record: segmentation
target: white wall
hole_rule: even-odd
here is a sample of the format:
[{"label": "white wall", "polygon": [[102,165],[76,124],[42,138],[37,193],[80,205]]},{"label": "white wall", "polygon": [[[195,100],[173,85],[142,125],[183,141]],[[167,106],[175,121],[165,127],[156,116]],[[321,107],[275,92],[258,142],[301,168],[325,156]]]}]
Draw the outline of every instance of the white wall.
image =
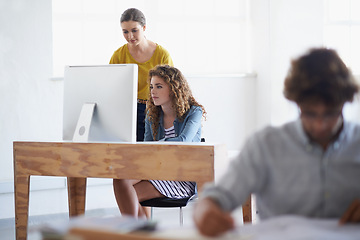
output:
[{"label": "white wall", "polygon": [[0,179],[12,179],[12,140],[16,140],[48,137],[46,138],[56,137],[56,133],[50,124],[58,114],[51,106],[53,102],[51,97],[55,89],[48,80],[51,75],[51,65],[52,61],[51,48],[51,2],[44,0],[31,1],[31,4],[20,0],[11,1],[1,0],[0,29],[0,80],[1,87],[0,90],[0,112],[1,116],[0,123],[0,139],[1,143],[0,148],[1,156]]},{"label": "white wall", "polygon": [[205,108],[207,112],[207,120],[203,122],[203,128],[202,135],[206,140],[206,142],[219,143],[225,143],[229,151],[235,151],[240,149],[246,137],[249,136],[255,127],[255,114],[254,110],[255,106],[255,96],[256,76],[251,74],[245,75],[241,75],[229,76],[188,76],[187,78],[194,96]]},{"label": "white wall", "polygon": [[[237,150],[249,134],[259,128],[270,123],[279,124],[285,119],[295,117],[292,109],[283,97],[281,84],[288,68],[290,59],[302,53],[308,48],[322,44],[322,25],[323,19],[322,0],[250,0],[252,35],[253,68],[257,74],[257,79],[249,77],[209,77],[189,76],[189,81],[195,95],[208,111],[208,121],[204,123],[204,136],[208,142],[225,142],[230,150]],[[12,140],[60,140],[62,123],[62,81],[51,81],[52,66],[51,31],[51,0],[11,0],[0,0],[0,117],[0,188],[0,218],[14,217],[14,203],[11,183],[13,178]],[[43,185],[44,181],[37,178],[32,185],[35,190],[31,192],[30,205],[30,214],[34,215],[67,211],[67,203],[64,178],[51,178],[50,185],[56,189],[44,191],[49,185]],[[94,184],[89,190],[88,208],[115,206],[110,184],[103,186]],[[102,198],[94,198],[100,194]]]},{"label": "white wall", "polygon": [[12,190],[13,172],[12,144],[13,140],[44,140],[57,139],[61,136],[59,120],[61,116],[58,102],[61,90],[56,82],[48,81],[52,73],[52,64],[51,1],[45,0],[34,0],[30,1],[22,0],[0,0],[0,117],[0,218],[10,217],[2,214],[13,208],[13,194],[1,194],[1,192],[8,192]]},{"label": "white wall", "polygon": [[274,125],[278,125],[296,117],[297,115],[296,108],[285,99],[282,94],[283,86],[283,81],[290,65],[290,60],[302,54],[309,48],[322,46],[323,40],[323,0],[251,0],[252,37],[253,63],[253,67],[258,75],[256,91],[257,91],[256,119],[258,128],[270,123]]},{"label": "white wall", "polygon": [[[0,70],[1,97],[0,113],[1,117],[0,123],[0,218],[14,218],[13,171],[12,142],[16,140],[43,141],[52,141],[61,140],[63,87],[63,82],[51,80],[52,74],[52,50],[51,1],[45,0],[16,0],[12,1],[0,0]],[[204,136],[208,142],[226,142],[229,149],[236,149],[240,147],[243,138],[250,132],[254,119],[252,112],[255,99],[254,89],[255,79],[250,77],[231,76],[225,77],[206,77],[190,76],[189,81],[197,98],[206,108],[208,112],[208,121],[204,122]],[[66,179],[58,177],[32,177],[30,199],[30,215],[37,215],[63,212],[67,211]],[[88,196],[87,209],[116,206],[109,179],[102,181],[89,180],[91,186],[88,190]],[[99,192],[102,198],[98,200]],[[228,126],[232,126],[229,130]]]}]

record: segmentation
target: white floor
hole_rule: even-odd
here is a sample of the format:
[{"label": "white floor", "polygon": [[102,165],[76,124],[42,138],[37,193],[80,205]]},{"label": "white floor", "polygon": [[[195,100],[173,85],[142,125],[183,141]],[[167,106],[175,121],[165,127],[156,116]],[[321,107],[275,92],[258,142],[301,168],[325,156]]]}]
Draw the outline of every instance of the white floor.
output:
[{"label": "white floor", "polygon": [[[176,227],[180,226],[180,214],[179,208],[154,208],[153,216],[153,220],[157,221],[158,224],[157,227],[162,228],[169,228]],[[41,240],[41,234],[37,232],[31,232],[31,230],[42,224],[46,223],[50,221],[56,221],[60,220],[67,221],[69,216],[65,213],[61,214],[50,215],[34,216],[29,216],[29,225],[28,240]],[[11,240],[15,239],[15,221],[12,217],[12,219],[4,219],[0,220],[0,240]],[[90,210],[86,212],[86,216],[115,216],[120,215],[118,209],[113,208],[109,209],[102,209]],[[184,227],[189,227],[193,226],[192,214],[192,210],[195,203],[190,202],[183,210]],[[234,213],[235,219],[242,225],[242,215],[241,210]]]}]

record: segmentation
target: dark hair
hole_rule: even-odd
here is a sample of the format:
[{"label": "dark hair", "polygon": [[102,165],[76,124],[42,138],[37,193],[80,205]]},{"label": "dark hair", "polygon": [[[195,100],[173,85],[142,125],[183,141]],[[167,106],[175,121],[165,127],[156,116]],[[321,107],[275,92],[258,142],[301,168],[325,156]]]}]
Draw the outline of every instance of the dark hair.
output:
[{"label": "dark hair", "polygon": [[145,16],[141,11],[135,8],[130,8],[126,10],[125,10],[121,16],[120,21],[120,23],[130,21],[134,21],[139,23],[142,27],[146,25],[146,21]]},{"label": "dark hair", "polygon": [[[206,112],[204,107],[196,101],[192,94],[190,87],[187,81],[181,72],[177,68],[166,65],[159,65],[149,71],[149,83],[153,76],[157,76],[164,80],[164,81],[170,88],[170,96],[172,100],[172,106],[179,120],[183,121],[186,116],[187,112],[190,110],[191,106],[197,106],[201,107],[204,119],[206,119]],[[161,110],[161,107],[155,105],[151,97],[151,91],[150,91],[148,99],[146,108],[147,116],[152,124],[152,130],[154,138],[156,138],[158,129]]]},{"label": "dark hair", "polygon": [[338,55],[335,50],[323,48],[318,48],[316,49],[312,49],[306,54],[293,61],[284,83],[284,96],[288,99],[297,103],[298,104],[310,100],[319,101],[330,106],[336,106],[341,105],[348,101],[351,102],[355,94],[359,91],[359,87],[356,83],[352,74]]}]

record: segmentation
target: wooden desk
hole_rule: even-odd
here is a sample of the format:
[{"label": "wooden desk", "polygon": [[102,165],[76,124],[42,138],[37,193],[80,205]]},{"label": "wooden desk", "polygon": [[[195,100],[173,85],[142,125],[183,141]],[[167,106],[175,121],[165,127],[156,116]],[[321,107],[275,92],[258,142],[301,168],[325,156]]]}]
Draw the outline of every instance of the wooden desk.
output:
[{"label": "wooden desk", "polygon": [[14,142],[14,171],[16,239],[26,239],[27,235],[30,175],[49,176],[68,176],[69,204],[69,214],[72,216],[85,213],[86,177],[103,178],[136,179],[152,179],[196,181],[200,193],[204,183],[214,181],[214,160],[221,161],[227,159],[226,145],[213,145],[205,143],[191,144],[138,143],[134,144],[112,143],[83,143],[61,142]]}]

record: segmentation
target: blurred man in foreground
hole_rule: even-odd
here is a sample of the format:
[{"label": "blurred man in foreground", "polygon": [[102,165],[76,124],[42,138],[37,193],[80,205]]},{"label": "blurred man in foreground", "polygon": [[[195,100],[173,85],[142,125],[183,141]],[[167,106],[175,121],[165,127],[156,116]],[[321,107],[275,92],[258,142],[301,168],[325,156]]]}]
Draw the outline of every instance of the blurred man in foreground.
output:
[{"label": "blurred man in foreground", "polygon": [[234,228],[234,221],[230,214],[235,209],[245,202],[250,194],[255,194],[257,207],[260,219],[264,219],[287,214],[298,215],[316,218],[338,218],[341,223],[360,222],[360,125],[345,121],[342,112],[344,104],[352,101],[359,88],[349,70],[334,50],[321,48],[312,50],[292,62],[291,68],[285,80],[284,87],[284,94],[286,98],[296,103],[299,108],[299,119],[279,127],[268,127],[254,134],[247,142],[238,157],[231,164],[229,168],[220,181],[215,185],[207,186],[194,210],[194,220],[197,227],[202,234],[209,236],[216,236]]}]

